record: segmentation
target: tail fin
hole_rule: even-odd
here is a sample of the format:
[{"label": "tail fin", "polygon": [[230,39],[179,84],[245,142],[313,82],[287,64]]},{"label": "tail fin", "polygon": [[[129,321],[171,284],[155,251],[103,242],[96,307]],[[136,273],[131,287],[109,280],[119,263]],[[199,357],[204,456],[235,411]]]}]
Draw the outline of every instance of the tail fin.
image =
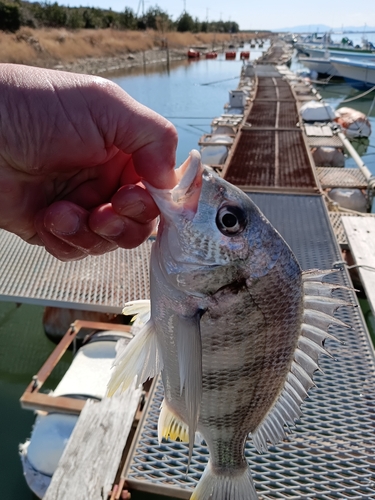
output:
[{"label": "tail fin", "polygon": [[214,471],[209,460],[205,470],[192,495],[190,500],[258,500],[258,498],[252,478],[250,468],[247,467],[238,471],[232,469],[225,471],[226,473]]}]

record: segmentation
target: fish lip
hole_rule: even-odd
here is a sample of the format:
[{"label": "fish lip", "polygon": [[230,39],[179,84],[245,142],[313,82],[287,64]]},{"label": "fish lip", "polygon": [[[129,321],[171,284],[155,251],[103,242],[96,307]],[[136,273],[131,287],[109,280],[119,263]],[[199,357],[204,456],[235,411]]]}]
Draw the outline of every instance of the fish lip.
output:
[{"label": "fish lip", "polygon": [[156,188],[146,181],[143,182],[159,209],[163,217],[171,221],[176,221],[176,219],[182,216],[192,221],[197,211],[202,187],[204,167],[202,166],[200,153],[196,150],[192,150],[188,158],[175,172],[176,176],[179,180],[175,187],[171,189],[160,189]]}]

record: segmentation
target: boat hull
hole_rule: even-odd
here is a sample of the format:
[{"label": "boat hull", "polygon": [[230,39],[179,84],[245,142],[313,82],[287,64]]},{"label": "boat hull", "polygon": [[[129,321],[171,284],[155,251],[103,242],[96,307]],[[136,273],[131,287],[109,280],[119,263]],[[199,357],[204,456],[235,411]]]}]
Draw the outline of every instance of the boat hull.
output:
[{"label": "boat hull", "polygon": [[325,58],[303,57],[299,57],[299,61],[311,71],[316,71],[319,75],[330,76],[337,76],[338,72],[331,63],[329,59]]},{"label": "boat hull", "polygon": [[355,88],[362,90],[375,86],[375,61],[374,63],[359,61],[352,61],[347,59],[331,58],[331,62],[341,76],[343,76],[348,83]]},{"label": "boat hull", "polygon": [[375,61],[375,54],[374,52],[350,50],[324,49],[325,48],[308,47],[304,46],[304,53],[308,54],[309,57],[320,58],[328,57],[347,58],[353,60],[364,60]]}]

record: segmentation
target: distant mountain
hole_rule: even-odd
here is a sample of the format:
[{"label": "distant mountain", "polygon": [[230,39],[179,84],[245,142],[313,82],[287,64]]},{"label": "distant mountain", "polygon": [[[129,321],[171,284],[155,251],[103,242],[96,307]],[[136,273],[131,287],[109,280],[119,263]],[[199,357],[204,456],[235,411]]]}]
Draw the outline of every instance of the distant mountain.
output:
[{"label": "distant mountain", "polygon": [[363,33],[373,31],[375,31],[375,27],[367,26],[366,27],[362,26],[361,27],[355,26],[348,26],[332,28],[332,27],[322,24],[312,24],[308,25],[302,25],[291,27],[272,30],[274,31],[279,32],[304,33],[324,33],[332,31],[336,33],[349,32],[358,32]]}]

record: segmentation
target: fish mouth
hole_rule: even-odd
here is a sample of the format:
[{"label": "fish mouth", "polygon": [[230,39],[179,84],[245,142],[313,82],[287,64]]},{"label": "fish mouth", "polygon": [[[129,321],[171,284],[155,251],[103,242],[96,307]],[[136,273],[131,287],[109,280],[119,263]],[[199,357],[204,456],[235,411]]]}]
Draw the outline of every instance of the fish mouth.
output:
[{"label": "fish mouth", "polygon": [[168,219],[174,219],[178,216],[183,216],[191,221],[196,214],[202,187],[202,175],[204,170],[201,161],[200,153],[196,150],[192,150],[188,158],[175,172],[177,183],[175,187],[171,189],[158,189],[146,182],[143,182],[156,203],[162,215]]}]

